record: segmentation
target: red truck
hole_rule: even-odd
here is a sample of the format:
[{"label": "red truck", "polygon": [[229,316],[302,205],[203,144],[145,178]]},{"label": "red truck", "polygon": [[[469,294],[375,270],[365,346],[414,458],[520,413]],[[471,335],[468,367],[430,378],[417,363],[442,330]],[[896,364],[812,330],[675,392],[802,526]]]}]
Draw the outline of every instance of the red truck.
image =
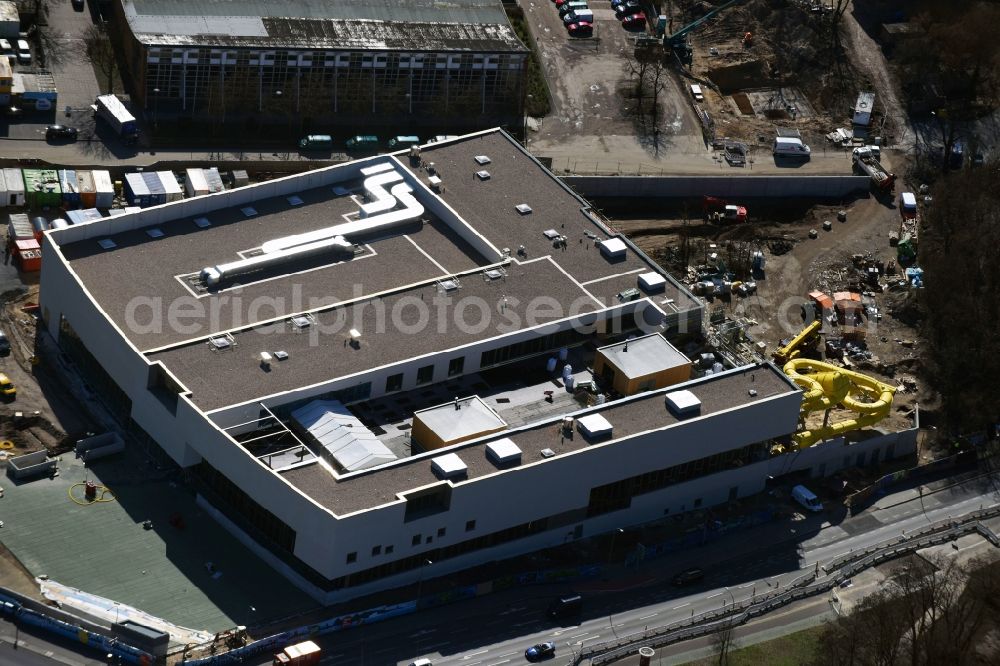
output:
[{"label": "red truck", "polygon": [[273,666],[315,666],[320,663],[321,649],[312,641],[305,641],[294,645],[287,646],[281,652],[274,654]]},{"label": "red truck", "polygon": [[746,206],[732,205],[726,200],[721,198],[710,196],[703,196],[703,209],[706,219],[720,223],[746,223],[748,219]]}]

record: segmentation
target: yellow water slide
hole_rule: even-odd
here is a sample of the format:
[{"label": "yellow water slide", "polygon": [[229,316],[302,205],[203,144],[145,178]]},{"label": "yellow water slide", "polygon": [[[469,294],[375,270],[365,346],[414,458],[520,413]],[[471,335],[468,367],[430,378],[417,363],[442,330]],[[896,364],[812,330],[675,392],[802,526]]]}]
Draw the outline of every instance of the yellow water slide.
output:
[{"label": "yellow water slide", "polygon": [[[809,413],[822,410],[826,412],[823,427],[808,429],[804,428],[792,436],[798,448],[804,448],[849,431],[874,425],[886,417],[891,409],[895,388],[868,376],[824,362],[806,359],[793,359],[783,366],[783,370],[804,392],[800,415],[803,425]],[[842,420],[832,424],[828,423],[829,410],[838,406],[856,413],[856,418]]]}]

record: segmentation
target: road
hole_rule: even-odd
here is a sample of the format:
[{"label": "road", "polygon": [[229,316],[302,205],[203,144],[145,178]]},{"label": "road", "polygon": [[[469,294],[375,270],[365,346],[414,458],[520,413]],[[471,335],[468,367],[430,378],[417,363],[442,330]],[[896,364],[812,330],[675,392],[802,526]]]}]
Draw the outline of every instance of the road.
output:
[{"label": "road", "polygon": [[[430,657],[436,665],[488,666],[524,663],[523,650],[534,643],[551,640],[557,643],[557,658],[547,663],[569,664],[574,651],[589,645],[689,618],[693,615],[747,600],[758,594],[787,586],[792,580],[813,570],[816,566],[852,549],[860,549],[932,522],[971,511],[1000,499],[989,487],[971,485],[891,506],[883,500],[878,508],[835,525],[825,521],[816,527],[807,518],[789,531],[802,533],[802,540],[770,545],[734,558],[736,548],[717,543],[673,558],[646,563],[639,573],[648,581],[637,580],[635,571],[621,573],[633,578],[615,589],[617,578],[605,583],[601,593],[584,591],[585,607],[582,622],[559,627],[544,616],[548,602],[568,589],[550,586],[510,590],[317,639],[324,649],[323,663],[355,665],[407,664],[416,657]],[[703,586],[679,590],[669,584],[670,575],[697,562],[708,574]],[[829,611],[829,605],[824,602],[808,605],[811,611],[794,610],[796,620]],[[746,543],[746,532],[733,536]]]},{"label": "road", "polygon": [[[12,622],[0,618],[0,665],[13,664],[31,666],[53,666],[53,664],[63,664],[67,666],[97,666],[106,663],[94,649],[91,655],[80,654],[87,649],[78,644],[47,637],[30,629],[17,629]],[[14,647],[15,636],[17,640],[17,648]]]}]

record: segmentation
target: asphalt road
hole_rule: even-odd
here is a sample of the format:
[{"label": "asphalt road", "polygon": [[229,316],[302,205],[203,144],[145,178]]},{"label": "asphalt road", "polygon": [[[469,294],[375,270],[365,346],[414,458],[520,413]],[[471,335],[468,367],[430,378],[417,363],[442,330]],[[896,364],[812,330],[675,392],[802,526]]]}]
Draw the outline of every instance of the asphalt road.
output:
[{"label": "asphalt road", "polygon": [[[13,623],[5,619],[0,619],[0,665],[5,666],[9,664],[48,666],[61,663],[67,666],[97,666],[105,663],[97,651],[91,649],[92,655],[81,654],[86,648],[78,644],[47,637],[46,635],[31,629],[17,629]],[[13,645],[17,637],[17,648]]]},{"label": "asphalt road", "polygon": [[[582,622],[562,627],[545,618],[545,608],[555,596],[567,591],[566,587],[548,586],[511,590],[317,639],[324,651],[323,663],[366,666],[407,663],[418,657],[429,657],[436,665],[488,666],[525,663],[524,650],[534,643],[551,640],[557,643],[557,656],[549,664],[569,664],[575,651],[586,646],[688,618],[693,615],[749,599],[757,594],[786,586],[795,578],[849,550],[863,548],[934,521],[965,513],[996,501],[996,496],[978,487],[967,491],[947,491],[895,506],[874,510],[839,526],[826,523],[818,530],[802,523],[803,540],[796,545],[766,546],[746,557],[720,564],[731,555],[719,545],[702,548],[697,560],[708,574],[702,586],[679,589],[662,580],[685,566],[677,562],[684,554],[646,564],[650,583],[586,596]],[[826,600],[794,609],[795,620],[830,611]],[[744,532],[742,539],[755,538]]]}]

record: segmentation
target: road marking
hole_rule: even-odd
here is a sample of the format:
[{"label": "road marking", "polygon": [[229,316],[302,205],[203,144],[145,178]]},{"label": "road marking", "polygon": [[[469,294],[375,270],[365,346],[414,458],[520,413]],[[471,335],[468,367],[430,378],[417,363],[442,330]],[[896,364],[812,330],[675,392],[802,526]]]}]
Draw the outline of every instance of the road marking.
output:
[{"label": "road marking", "polygon": [[706,598],[710,599],[721,596],[725,592],[719,592],[719,593],[712,595],[711,595]]},{"label": "road marking", "polygon": [[591,632],[587,631],[589,632],[584,632],[574,635],[569,636],[568,638],[576,638],[587,635]]},{"label": "road marking", "polygon": [[505,660],[494,662],[488,666],[498,666],[501,664],[507,663],[511,661],[510,659],[505,659]]},{"label": "road marking", "polygon": [[655,612],[649,615],[639,617],[638,619],[642,620],[652,618],[657,616],[658,614],[659,613]]},{"label": "road marking", "polygon": [[524,622],[511,625],[513,627],[518,627],[530,625],[534,624],[534,621],[528,621]]},{"label": "road marking", "polygon": [[512,608],[506,611],[499,613],[499,615],[507,615],[521,611],[526,610],[526,607],[521,607],[519,608]]},{"label": "road marking", "polygon": [[516,650],[515,652],[503,653],[505,654],[498,655],[498,657],[504,657],[513,655],[517,654]]},{"label": "road marking", "polygon": [[691,603],[689,602],[673,607],[673,610],[676,610],[691,605]]},{"label": "road marking", "polygon": [[438,629],[425,629],[427,630],[422,630],[412,634],[408,637],[413,638],[417,637],[436,632]]},{"label": "road marking", "polygon": [[464,659],[462,660],[466,660],[474,656],[475,656],[486,653],[490,650],[484,649],[477,652],[470,653],[462,658]]},{"label": "road marking", "polygon": [[743,589],[754,585],[756,584],[752,582],[750,583],[749,583],[739,586],[739,589]]}]

